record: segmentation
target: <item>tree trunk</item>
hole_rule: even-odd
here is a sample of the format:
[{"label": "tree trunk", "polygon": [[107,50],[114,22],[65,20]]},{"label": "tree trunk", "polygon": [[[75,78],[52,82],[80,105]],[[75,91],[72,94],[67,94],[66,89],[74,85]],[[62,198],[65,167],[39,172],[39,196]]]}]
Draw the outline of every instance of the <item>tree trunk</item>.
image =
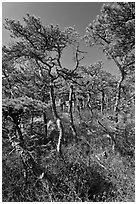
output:
[{"label": "tree trunk", "polygon": [[31,136],[33,133],[33,129],[34,117],[34,113],[32,111],[31,122]]},{"label": "tree trunk", "polygon": [[105,97],[106,108],[108,111],[109,105],[109,103],[108,96]]},{"label": "tree trunk", "polygon": [[18,137],[20,141],[22,147],[23,145],[24,147],[24,140],[21,129],[18,124],[15,124],[15,131],[16,129],[18,133]]},{"label": "tree trunk", "polygon": [[70,87],[69,96],[69,103],[68,110],[70,117],[70,126],[72,130],[74,137],[77,143],[77,140],[78,142],[76,129],[75,127],[73,118],[72,107],[73,96],[74,94],[73,86],[71,83]]},{"label": "tree trunk", "polygon": [[90,115],[93,116],[92,108],[90,103],[91,101],[91,95],[92,94],[88,93],[87,98],[87,106],[90,111]]},{"label": "tree trunk", "polygon": [[50,85],[50,98],[52,106],[53,115],[55,120],[56,120],[57,128],[58,126],[59,136],[57,146],[57,150],[61,155],[62,153],[62,144],[63,136],[64,132],[63,127],[61,120],[58,115],[56,107],[55,97],[54,90],[54,85],[52,82]]},{"label": "tree trunk", "polygon": [[47,120],[46,113],[44,111],[43,113],[44,125],[45,135],[44,139],[48,138],[47,137]]},{"label": "tree trunk", "polygon": [[117,112],[118,110],[118,106],[120,101],[121,93],[121,87],[122,89],[121,85],[125,77],[124,71],[121,72],[121,77],[119,81],[118,80],[117,89],[116,99],[114,107],[114,112]]},{"label": "tree trunk", "polygon": [[78,96],[75,97],[76,105],[76,109],[78,112],[78,113],[80,120],[82,120],[81,111],[81,100],[79,100]]},{"label": "tree trunk", "polygon": [[101,92],[101,115],[103,113],[105,104],[105,94],[103,89]]},{"label": "tree trunk", "polygon": [[[47,144],[47,116],[45,110],[43,110],[43,114],[44,126],[44,133],[45,131],[43,139],[43,144]],[[45,99],[45,92],[43,95],[42,102],[45,103],[46,99],[45,101],[46,97]]]},{"label": "tree trunk", "polygon": [[17,131],[18,138],[20,141],[21,146],[24,146],[24,140],[21,129],[20,125],[20,121],[19,116],[15,115],[14,115],[9,116],[12,118],[13,122],[13,131],[15,135]]},{"label": "tree trunk", "polygon": [[116,112],[116,122],[118,122],[118,110],[119,112],[118,108],[120,101],[121,93],[121,89],[122,87],[121,86],[125,76],[124,71],[121,71],[121,77],[119,81],[118,80],[117,88],[117,92],[115,101],[114,110],[115,114]]}]

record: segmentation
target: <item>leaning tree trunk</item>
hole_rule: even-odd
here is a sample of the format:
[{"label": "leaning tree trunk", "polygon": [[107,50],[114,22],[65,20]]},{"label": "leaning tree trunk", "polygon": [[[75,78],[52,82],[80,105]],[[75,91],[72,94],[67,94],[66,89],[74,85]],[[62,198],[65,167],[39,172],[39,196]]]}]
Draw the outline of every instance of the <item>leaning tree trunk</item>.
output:
[{"label": "leaning tree trunk", "polygon": [[62,153],[62,144],[63,136],[64,132],[62,123],[60,117],[59,117],[57,112],[56,105],[54,90],[54,85],[52,82],[50,85],[50,98],[52,106],[53,115],[55,120],[56,120],[57,128],[58,126],[59,136],[57,146],[57,150],[61,155]]},{"label": "leaning tree trunk", "polygon": [[120,102],[121,94],[122,83],[124,79],[125,75],[124,71],[121,71],[121,77],[119,81],[118,80],[117,88],[117,92],[115,102],[114,109],[115,114],[116,112],[116,122],[118,122],[118,107]]},{"label": "leaning tree trunk", "polygon": [[74,137],[77,143],[77,141],[78,141],[76,129],[74,123],[72,109],[72,104],[74,92],[72,83],[70,86],[69,97],[69,101],[68,112],[70,116],[70,126],[72,130]]}]

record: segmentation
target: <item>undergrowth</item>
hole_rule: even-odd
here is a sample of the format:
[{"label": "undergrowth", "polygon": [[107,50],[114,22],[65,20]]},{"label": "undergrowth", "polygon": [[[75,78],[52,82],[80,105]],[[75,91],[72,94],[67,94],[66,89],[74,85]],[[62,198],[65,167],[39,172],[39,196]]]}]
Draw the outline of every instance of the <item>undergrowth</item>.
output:
[{"label": "undergrowth", "polygon": [[80,145],[76,145],[74,144],[64,148],[64,160],[54,151],[48,155],[44,153],[41,158],[40,164],[45,170],[46,175],[51,179],[51,184],[48,192],[47,190],[40,180],[36,180],[31,171],[30,173],[29,171],[27,183],[23,175],[22,166],[20,159],[13,152],[7,159],[3,161],[3,202],[47,202],[51,201],[54,202],[86,202],[90,201],[97,202],[110,202],[115,201],[119,202],[122,201],[129,202],[134,201],[134,167],[131,158],[126,158],[119,155],[111,155],[107,158],[100,157],[99,162],[93,154],[86,157],[82,152]]}]

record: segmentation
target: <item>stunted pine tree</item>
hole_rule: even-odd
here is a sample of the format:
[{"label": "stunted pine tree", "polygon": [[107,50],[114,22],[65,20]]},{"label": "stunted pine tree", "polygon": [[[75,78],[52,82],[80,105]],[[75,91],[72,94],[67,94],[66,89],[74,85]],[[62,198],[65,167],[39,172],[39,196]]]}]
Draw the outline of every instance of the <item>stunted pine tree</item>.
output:
[{"label": "stunted pine tree", "polygon": [[[47,26],[42,25],[40,19],[28,14],[24,19],[24,24],[22,24],[13,20],[6,19],[5,28],[9,30],[11,34],[11,37],[17,40],[11,45],[7,46],[3,46],[3,60],[17,64],[22,61],[22,62],[32,60],[39,68],[39,73],[43,80],[42,87],[44,91],[44,87],[48,87],[54,118],[56,121],[59,133],[59,137],[57,147],[58,152],[61,152],[61,143],[63,136],[63,126],[56,109],[55,92],[54,90],[56,82],[59,76],[57,72],[57,68],[61,69],[61,59],[63,51],[66,48],[72,43],[74,42],[77,35],[76,31],[72,28],[67,28],[63,31],[60,31],[59,27],[51,25]],[[46,78],[49,80],[44,80]],[[48,85],[47,82],[48,81]]]}]

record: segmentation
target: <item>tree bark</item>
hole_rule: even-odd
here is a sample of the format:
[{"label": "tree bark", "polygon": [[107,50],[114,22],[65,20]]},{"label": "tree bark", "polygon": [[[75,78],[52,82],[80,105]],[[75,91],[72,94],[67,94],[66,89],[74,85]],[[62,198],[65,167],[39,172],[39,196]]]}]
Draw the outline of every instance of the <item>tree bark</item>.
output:
[{"label": "tree bark", "polygon": [[69,96],[69,101],[68,112],[70,116],[70,126],[72,130],[74,138],[75,138],[76,142],[78,141],[76,129],[74,123],[73,117],[72,106],[73,97],[74,93],[73,86],[71,83],[70,87]]},{"label": "tree bark", "polygon": [[57,146],[57,150],[61,155],[62,153],[62,144],[63,136],[64,132],[62,123],[60,117],[59,117],[57,112],[56,105],[54,90],[54,85],[52,82],[50,85],[50,98],[52,106],[53,115],[55,120],[56,120],[57,127],[59,132],[59,136]]}]

